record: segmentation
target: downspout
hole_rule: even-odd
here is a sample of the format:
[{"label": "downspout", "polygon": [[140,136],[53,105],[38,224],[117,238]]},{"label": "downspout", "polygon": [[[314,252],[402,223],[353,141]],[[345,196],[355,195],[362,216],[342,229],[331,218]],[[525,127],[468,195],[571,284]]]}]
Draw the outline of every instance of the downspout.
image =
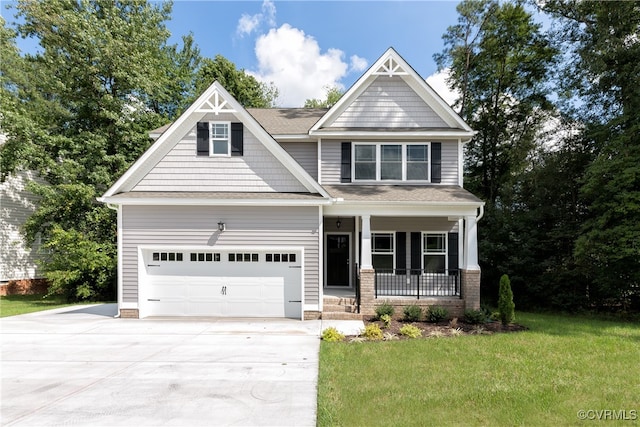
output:
[{"label": "downspout", "polygon": [[[118,311],[114,318],[121,318],[120,307],[120,294],[119,296],[120,288],[120,269],[121,267],[120,262],[121,250],[120,246],[121,242],[121,228],[119,223],[121,215],[120,214],[120,207],[121,206],[109,203],[106,203],[106,205],[109,209],[117,211],[117,220],[118,224],[117,229],[117,251],[118,249],[117,256],[117,270],[118,268],[117,277],[118,283],[117,285]],[[99,201],[103,200],[98,199]]]},{"label": "downspout", "polygon": [[476,218],[476,223],[480,221],[484,215],[484,204],[481,204],[479,210],[480,208],[480,212]]}]

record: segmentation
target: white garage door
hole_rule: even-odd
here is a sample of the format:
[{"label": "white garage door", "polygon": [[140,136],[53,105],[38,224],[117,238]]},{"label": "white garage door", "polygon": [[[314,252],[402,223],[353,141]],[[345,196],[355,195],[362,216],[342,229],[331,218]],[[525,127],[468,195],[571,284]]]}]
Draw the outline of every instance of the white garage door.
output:
[{"label": "white garage door", "polygon": [[191,250],[178,249],[174,250],[142,250],[145,271],[140,292],[143,316],[211,316],[234,317],[276,317],[301,318],[302,297],[302,257],[300,251],[275,249],[271,250]]}]

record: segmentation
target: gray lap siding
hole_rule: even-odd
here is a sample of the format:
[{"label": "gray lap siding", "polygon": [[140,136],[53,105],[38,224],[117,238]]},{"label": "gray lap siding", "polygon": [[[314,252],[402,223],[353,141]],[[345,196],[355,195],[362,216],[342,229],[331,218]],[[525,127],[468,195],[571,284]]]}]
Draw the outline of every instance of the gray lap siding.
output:
[{"label": "gray lap siding", "polygon": [[[240,207],[198,206],[123,206],[122,227],[122,281],[123,303],[138,303],[138,246],[173,246],[177,248],[188,246],[262,246],[303,247],[305,260],[304,290],[305,304],[317,304],[319,296],[319,261],[318,257],[319,249],[318,234],[319,230],[318,207],[266,207],[262,206]],[[219,233],[217,224],[220,220],[226,224],[226,231]]]}]

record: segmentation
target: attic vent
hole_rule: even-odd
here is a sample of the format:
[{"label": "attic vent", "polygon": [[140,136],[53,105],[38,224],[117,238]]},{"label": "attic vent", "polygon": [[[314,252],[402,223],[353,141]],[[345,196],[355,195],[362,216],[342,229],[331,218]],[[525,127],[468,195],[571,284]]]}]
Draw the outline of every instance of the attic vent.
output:
[{"label": "attic vent", "polygon": [[390,57],[384,61],[381,67],[380,67],[372,74],[377,75],[383,75],[391,77],[395,75],[408,75],[409,73],[403,68],[401,66],[393,57]]}]

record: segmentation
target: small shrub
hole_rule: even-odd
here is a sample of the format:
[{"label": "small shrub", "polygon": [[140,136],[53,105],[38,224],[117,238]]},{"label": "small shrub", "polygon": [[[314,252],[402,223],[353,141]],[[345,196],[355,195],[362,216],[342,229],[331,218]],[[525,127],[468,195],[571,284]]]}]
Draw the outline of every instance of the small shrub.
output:
[{"label": "small shrub", "polygon": [[453,336],[459,336],[463,335],[463,332],[461,328],[454,328],[450,330],[450,335]]},{"label": "small shrub", "polygon": [[485,313],[481,310],[468,309],[464,311],[464,316],[465,322],[471,324],[475,325],[482,324],[486,322],[486,317]]},{"label": "small shrub", "polygon": [[391,317],[391,316],[387,314],[383,314],[385,315],[380,316],[380,320],[382,320],[384,324],[383,327],[387,329],[390,327],[392,318]]},{"label": "small shrub", "polygon": [[379,319],[381,319],[383,315],[388,315],[389,317],[393,317],[394,312],[394,308],[388,301],[384,301],[384,302],[377,306],[375,310],[376,316]]},{"label": "small shrub", "polygon": [[408,305],[410,306],[405,306],[403,310],[403,320],[407,322],[414,322],[419,321],[422,315],[422,308],[416,305]]},{"label": "small shrub", "polygon": [[401,334],[410,338],[417,338],[422,336],[422,330],[415,326],[410,324],[406,324],[401,327],[399,331],[400,333]]},{"label": "small shrub", "polygon": [[371,341],[378,341],[383,339],[383,334],[380,328],[377,324],[373,323],[366,325],[364,332],[363,330],[362,335],[362,336]]},{"label": "small shrub", "polygon": [[383,336],[383,340],[386,341],[398,340],[399,338],[396,334],[386,331]]},{"label": "small shrub", "polygon": [[493,311],[495,312],[491,312],[490,316],[490,320],[495,321],[499,321],[500,319],[500,313],[497,311]]},{"label": "small shrub", "polygon": [[449,321],[449,327],[453,329],[459,328],[458,327],[458,319],[456,316]]},{"label": "small shrub", "polygon": [[426,317],[428,322],[436,323],[445,320],[448,316],[448,311],[446,308],[438,306],[431,306],[427,311]]},{"label": "small shrub", "polygon": [[499,284],[499,291],[498,310],[500,314],[500,319],[503,325],[507,325],[513,322],[515,318],[515,305],[513,301],[513,293],[511,289],[510,281],[508,275],[504,274],[501,278]]},{"label": "small shrub", "polygon": [[322,340],[329,342],[339,342],[343,340],[344,340],[345,336],[341,333],[334,327],[330,327],[325,329],[322,333]]}]

